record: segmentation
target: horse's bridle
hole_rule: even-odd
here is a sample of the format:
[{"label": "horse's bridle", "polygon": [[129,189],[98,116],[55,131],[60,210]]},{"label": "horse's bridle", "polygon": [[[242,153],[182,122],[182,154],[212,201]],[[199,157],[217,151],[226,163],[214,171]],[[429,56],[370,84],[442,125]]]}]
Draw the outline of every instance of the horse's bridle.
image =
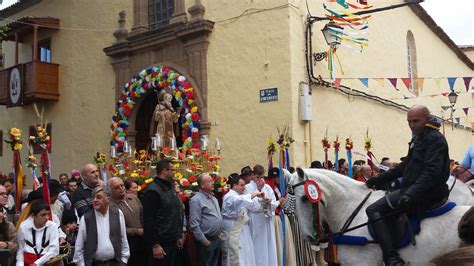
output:
[{"label": "horse's bridle", "polygon": [[[305,173],[304,175],[304,180],[294,185],[292,185],[292,191],[293,191],[292,193],[288,192],[290,195],[295,196],[295,192],[294,194],[295,188],[300,186],[305,185],[305,184],[308,180],[307,176],[306,175]],[[325,204],[323,200],[321,198],[321,202],[325,208]],[[307,200],[306,196],[303,196],[304,200]]]}]

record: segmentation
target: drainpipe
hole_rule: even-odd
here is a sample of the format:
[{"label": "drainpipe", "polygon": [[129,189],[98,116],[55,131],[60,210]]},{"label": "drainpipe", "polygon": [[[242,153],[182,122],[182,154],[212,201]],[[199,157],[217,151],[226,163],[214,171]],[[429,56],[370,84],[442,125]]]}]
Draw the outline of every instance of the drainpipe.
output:
[{"label": "drainpipe", "polygon": [[312,148],[311,150],[312,144],[311,124],[312,118],[312,97],[310,88],[307,83],[301,82],[300,85],[300,119],[304,125],[304,138],[303,142],[304,146],[305,161],[305,165],[309,167],[312,161]]}]

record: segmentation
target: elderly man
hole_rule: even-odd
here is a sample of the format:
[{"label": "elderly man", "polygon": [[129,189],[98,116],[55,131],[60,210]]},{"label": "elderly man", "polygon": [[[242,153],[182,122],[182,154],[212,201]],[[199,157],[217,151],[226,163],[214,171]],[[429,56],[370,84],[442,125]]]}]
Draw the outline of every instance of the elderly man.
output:
[{"label": "elderly man", "polygon": [[124,215],[119,209],[109,206],[111,199],[111,194],[109,189],[104,187],[96,187],[92,193],[93,201],[92,199],[93,209],[87,210],[80,219],[79,230],[75,246],[74,262],[79,266],[113,266],[126,265],[128,259],[130,255],[126,234],[126,229]]},{"label": "elderly man", "polygon": [[6,189],[3,185],[0,185],[0,206],[1,212],[5,214],[8,221],[13,222],[13,215],[9,214],[7,211],[7,209],[8,193]]},{"label": "elderly man", "polygon": [[223,229],[223,225],[222,218],[218,201],[213,195],[213,179],[208,173],[203,173],[198,176],[197,181],[200,190],[196,195],[191,198],[190,205],[190,226],[197,241],[196,246],[198,254],[198,259],[199,265],[206,266],[215,266],[217,265],[220,252],[221,241],[219,237]]},{"label": "elderly man", "polygon": [[73,194],[72,197],[72,205],[77,211],[78,216],[80,217],[88,210],[92,208],[92,190],[99,185],[99,172],[97,168],[94,164],[85,164],[81,170],[81,174],[83,181],[81,184]]},{"label": "elderly man", "polygon": [[127,237],[130,249],[130,257],[128,261],[128,265],[146,265],[146,255],[142,246],[144,241],[143,236],[143,208],[141,203],[135,195],[127,194],[125,188],[124,183],[120,178],[114,177],[109,179],[108,183],[111,190],[112,196],[111,206],[115,207],[121,210],[125,218]]},{"label": "elderly man", "polygon": [[147,248],[152,254],[150,257],[148,265],[175,265],[178,258],[178,243],[181,247],[184,241],[183,228],[183,205],[176,192],[173,178],[175,170],[171,160],[163,159],[157,163],[156,167],[157,175],[152,183],[149,184],[142,197],[143,211],[144,234]]},{"label": "elderly man", "polygon": [[396,251],[391,236],[391,228],[386,221],[394,218],[380,219],[387,213],[393,211],[392,206],[403,211],[415,214],[422,212],[433,206],[441,203],[448,198],[449,192],[446,182],[449,176],[449,160],[448,145],[445,138],[439,131],[439,124],[433,118],[426,106],[415,105],[407,112],[407,120],[413,135],[408,154],[405,159],[397,166],[366,181],[367,187],[381,187],[403,175],[401,188],[390,193],[369,206],[366,210],[369,220],[373,222],[373,227],[383,254],[385,265],[404,265],[404,262]]}]

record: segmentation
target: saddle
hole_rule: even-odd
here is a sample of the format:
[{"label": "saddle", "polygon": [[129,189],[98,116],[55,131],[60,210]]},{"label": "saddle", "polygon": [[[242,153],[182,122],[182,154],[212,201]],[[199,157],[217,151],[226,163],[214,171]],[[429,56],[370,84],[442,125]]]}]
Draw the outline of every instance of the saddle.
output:
[{"label": "saddle", "polygon": [[[407,217],[409,216],[406,214],[402,214],[392,218],[390,218],[389,225],[392,229],[392,237],[394,246],[398,249],[408,246],[410,243],[414,243],[414,235],[418,235],[421,230],[420,224],[422,220],[443,215],[453,209],[457,204],[453,202],[449,202],[426,211],[420,215]],[[352,245],[363,246],[370,243],[376,243],[372,240],[368,240],[366,237],[360,236],[347,235],[341,234],[343,235],[334,235],[332,238],[333,243],[337,245]],[[373,239],[376,239],[374,231],[369,223],[368,228],[370,234]]]}]

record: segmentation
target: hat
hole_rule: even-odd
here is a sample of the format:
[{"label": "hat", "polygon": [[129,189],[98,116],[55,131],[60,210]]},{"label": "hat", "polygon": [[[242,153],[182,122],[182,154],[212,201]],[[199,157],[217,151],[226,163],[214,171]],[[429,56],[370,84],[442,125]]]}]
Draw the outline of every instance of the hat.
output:
[{"label": "hat", "polygon": [[272,168],[271,168],[268,174],[269,177],[279,177],[279,169],[275,167],[274,167]]},{"label": "hat", "polygon": [[241,175],[244,176],[250,174],[254,173],[253,172],[253,171],[250,166],[246,166],[242,168],[241,171]]},{"label": "hat", "polygon": [[74,169],[71,171],[71,177],[77,177],[81,176],[80,172],[78,170]]},{"label": "hat", "polygon": [[63,224],[61,225],[66,225],[70,223],[75,222],[77,223],[77,218],[73,210],[65,210],[63,213],[61,223]]}]

